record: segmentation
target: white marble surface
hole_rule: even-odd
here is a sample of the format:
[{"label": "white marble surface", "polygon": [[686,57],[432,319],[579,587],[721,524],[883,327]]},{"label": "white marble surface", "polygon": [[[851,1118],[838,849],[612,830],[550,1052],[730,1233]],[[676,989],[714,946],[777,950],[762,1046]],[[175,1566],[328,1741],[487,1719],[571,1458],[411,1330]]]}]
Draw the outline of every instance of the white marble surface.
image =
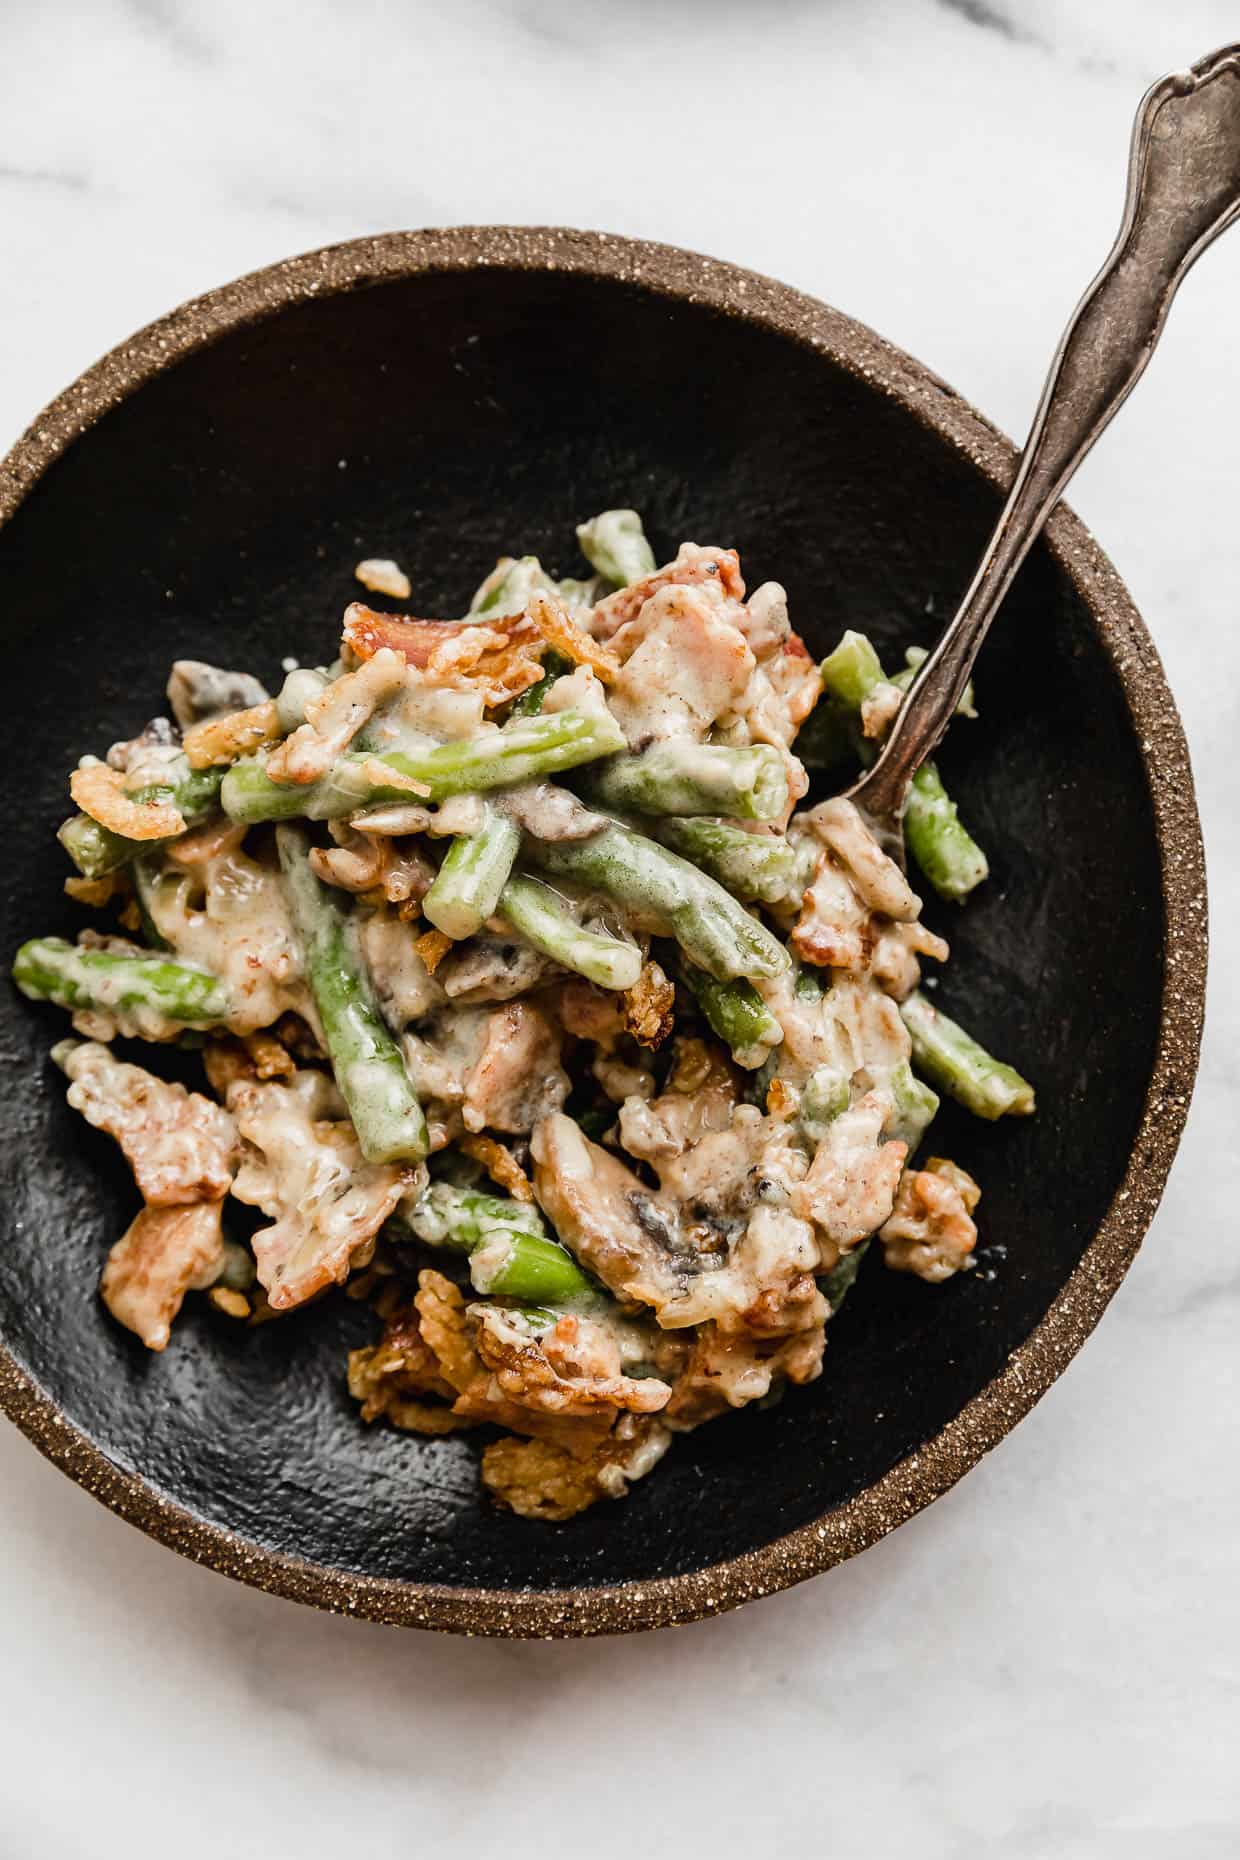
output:
[{"label": "white marble surface", "polygon": [[[0,1426],[0,1851],[16,1860],[176,1860],[466,1851],[479,1858],[572,1848],[600,1860],[659,1849],[1003,1860],[1206,1860],[1240,1845],[1240,1650],[1236,1232],[1240,1011],[1226,978],[1240,947],[1229,913],[1240,894],[1234,746],[1240,721],[1240,232],[1190,279],[1150,377],[1081,479],[1073,500],[1120,565],[1162,648],[1194,752],[1212,870],[1215,982],[1202,1076],[1184,1147],[1154,1231],[1098,1335],[1031,1418],[951,1495],[848,1568],[726,1619],[631,1642],[556,1646],[456,1643],[316,1616],[189,1566],[113,1518]],[[0,437],[6,445],[45,400],[113,341],[188,295],[283,254],[374,229],[465,221],[568,222],[678,241],[767,270],[855,312],[932,364],[1010,430],[1023,430],[1052,340],[1114,230],[1130,114],[1146,81],[1236,35],[1240,17],[1220,0],[668,0],[406,0],[405,4],[216,0],[8,0],[0,9]]]}]

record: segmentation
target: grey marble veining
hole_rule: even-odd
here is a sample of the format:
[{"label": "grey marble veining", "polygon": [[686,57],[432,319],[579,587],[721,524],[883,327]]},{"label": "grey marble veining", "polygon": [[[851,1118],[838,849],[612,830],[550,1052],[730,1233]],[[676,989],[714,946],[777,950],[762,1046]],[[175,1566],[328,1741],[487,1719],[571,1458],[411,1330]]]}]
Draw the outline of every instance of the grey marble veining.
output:
[{"label": "grey marble veining", "polygon": [[[761,1851],[950,1860],[1220,1860],[1240,1843],[1240,1494],[1237,1373],[1240,1039],[1236,745],[1240,737],[1240,232],[1189,279],[1151,373],[1083,473],[1072,500],[1121,568],[1160,645],[1192,742],[1211,867],[1214,975],[1203,1070],[1184,1146],[1152,1235],[1097,1336],[1031,1417],[953,1493],[851,1566],[730,1618],[631,1643],[525,1647],[437,1641],[310,1615],[186,1565],[100,1510],[7,1427],[0,1430],[0,1615],[6,1682],[0,1851],[19,1860],[166,1860],[432,1852],[530,1855],[567,1845],[600,1860],[681,1846],[727,1858]],[[934,366],[1008,430],[1023,432],[1053,341],[1117,222],[1129,121],[1145,82],[1238,34],[1232,0],[767,0],[431,0],[242,4],[242,0],[46,0],[0,8],[0,434],[8,438],[97,353],[187,295],[290,251],[394,225],[502,220],[592,225],[676,241],[768,270],[857,314]]]}]

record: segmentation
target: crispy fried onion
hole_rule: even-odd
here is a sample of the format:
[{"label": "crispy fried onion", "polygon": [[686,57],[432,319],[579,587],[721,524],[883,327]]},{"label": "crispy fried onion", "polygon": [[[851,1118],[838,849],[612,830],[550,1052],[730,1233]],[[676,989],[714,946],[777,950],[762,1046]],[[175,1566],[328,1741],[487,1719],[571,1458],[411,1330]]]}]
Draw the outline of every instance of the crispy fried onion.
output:
[{"label": "crispy fried onion", "polygon": [[282,734],[276,700],[267,700],[257,706],[210,718],[194,725],[184,735],[183,748],[191,767],[197,770],[230,763],[279,741]]},{"label": "crispy fried onion", "polygon": [[892,1214],[879,1231],[886,1265],[896,1270],[910,1272],[932,1283],[942,1282],[970,1264],[978,1232],[972,1216],[980,1198],[980,1190],[974,1179],[950,1160],[935,1157],[928,1160],[923,1170],[904,1170]]},{"label": "crispy fried onion", "polygon": [[453,940],[439,929],[431,929],[415,940],[414,947],[428,974],[433,975],[444,957],[453,946]]},{"label": "crispy fried onion", "polygon": [[145,1207],[112,1248],[100,1279],[100,1296],[116,1320],[139,1337],[148,1349],[160,1353],[169,1341],[171,1327],[188,1290],[208,1287],[218,1275],[225,1256],[221,1227],[222,1200],[214,1199],[177,1207]]},{"label": "crispy fried onion", "polygon": [[670,1438],[652,1415],[670,1398],[670,1386],[651,1377],[639,1381],[619,1374],[619,1351],[604,1325],[565,1316],[549,1331],[535,1336],[518,1317],[491,1306],[469,1305],[455,1285],[434,1271],[422,1271],[415,1302],[421,1339],[436,1366],[428,1372],[421,1355],[411,1355],[419,1397],[434,1376],[454,1393],[449,1413],[457,1420],[498,1424],[530,1438],[542,1451],[529,1453],[520,1440],[502,1440],[484,1454],[483,1479],[495,1497],[523,1515],[553,1519],[571,1516],[603,1496],[623,1497],[628,1481],[651,1469]]},{"label": "crispy fried onion", "polygon": [[572,617],[563,602],[540,589],[532,595],[527,610],[528,617],[547,643],[574,663],[588,665],[605,685],[612,683],[620,673],[620,661],[609,647],[591,638]]},{"label": "crispy fried onion", "polygon": [[70,779],[70,791],[76,807],[109,830],[127,839],[149,841],[169,838],[185,832],[186,823],[178,808],[170,801],[153,800],[139,801],[125,791],[123,773],[100,762],[92,761],[77,767]]},{"label": "crispy fried onion", "polygon": [[672,1032],[674,1025],[675,988],[658,963],[649,959],[643,966],[636,983],[623,993],[625,1028],[639,1044],[652,1049],[659,1048]]},{"label": "crispy fried onion", "polygon": [[457,1138],[457,1147],[465,1154],[479,1163],[490,1177],[516,1200],[529,1203],[534,1199],[533,1187],[526,1173],[508,1148],[492,1137],[480,1134],[466,1133]]},{"label": "crispy fried onion", "polygon": [[399,1306],[388,1318],[378,1344],[350,1351],[348,1359],[348,1387],[351,1396],[361,1404],[361,1418],[367,1424],[384,1417],[397,1428],[422,1434],[446,1434],[476,1425],[469,1417],[455,1414],[450,1406],[458,1392],[439,1372],[438,1360],[423,1337],[416,1309],[411,1304]]},{"label": "crispy fried onion", "polygon": [[185,1205],[224,1196],[232,1180],[237,1141],[232,1120],[228,1113],[205,1097],[114,1058],[108,1046],[92,1041],[56,1049],[61,1064],[70,1082],[67,1102],[94,1126],[110,1134],[120,1145],[146,1203],[154,1207]]},{"label": "crispy fried onion", "polygon": [[657,1419],[624,1413],[602,1442],[582,1452],[547,1439],[521,1439],[509,1435],[486,1447],[482,1456],[482,1481],[495,1499],[522,1517],[549,1522],[568,1520],[603,1498],[622,1499],[633,1481],[644,1476],[658,1463],[670,1444],[671,1434]]},{"label": "crispy fried onion", "polygon": [[800,1386],[811,1381],[820,1374],[826,1331],[821,1323],[788,1336],[762,1338],[735,1331],[724,1331],[710,1322],[693,1333],[691,1346],[674,1380],[672,1398],[662,1417],[676,1431],[692,1429],[728,1410],[764,1398],[781,1379]]},{"label": "crispy fried onion", "polygon": [[410,1184],[410,1174],[397,1166],[366,1163],[350,1123],[314,1120],[307,1097],[289,1085],[239,1083],[230,1088],[229,1103],[245,1145],[233,1192],[240,1201],[259,1206],[275,1224],[256,1233],[252,1243],[260,1281],[274,1310],[285,1310],[304,1303],[334,1283],[343,1283],[352,1269],[370,1263],[377,1232]]}]

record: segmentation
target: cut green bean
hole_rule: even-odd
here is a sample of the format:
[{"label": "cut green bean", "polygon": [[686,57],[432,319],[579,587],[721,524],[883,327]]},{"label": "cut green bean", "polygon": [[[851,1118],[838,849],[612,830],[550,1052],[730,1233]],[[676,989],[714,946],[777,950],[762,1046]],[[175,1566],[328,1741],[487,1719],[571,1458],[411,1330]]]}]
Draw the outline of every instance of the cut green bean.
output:
[{"label": "cut green bean", "polygon": [[682,973],[712,1031],[728,1046],[738,1064],[752,1071],[763,1064],[772,1047],[780,1043],[783,1037],[781,1025],[750,981],[743,978],[721,981],[690,964],[683,964]]},{"label": "cut green bean", "polygon": [[125,866],[138,855],[142,844],[117,834],[82,812],[68,818],[58,830],[57,837],[80,873],[87,878],[96,879]]},{"label": "cut green bean", "polygon": [[703,818],[668,818],[654,829],[662,843],[720,882],[735,897],[743,902],[779,903],[788,897],[795,882],[798,864],[795,847],[783,836],[753,833],[722,820]]},{"label": "cut green bean", "polygon": [[684,859],[616,822],[596,833],[576,841],[543,842],[526,837],[527,856],[543,870],[605,893],[621,905],[637,927],[675,937],[688,959],[720,980],[741,976],[770,979],[788,967],[790,958],[783,945],[715,880]]},{"label": "cut green bean", "polygon": [[[302,817],[314,820],[332,819],[372,805],[444,800],[451,796],[509,786],[613,754],[624,745],[620,730],[610,715],[567,709],[544,716],[521,717],[493,732],[473,738],[373,756],[357,752],[343,755],[323,779],[303,786],[272,782],[261,759],[239,762],[228,770],[221,789],[222,805],[231,818],[246,823]],[[420,792],[371,778],[380,764],[419,784]]]},{"label": "cut green bean", "polygon": [[519,875],[509,879],[500,897],[499,915],[529,945],[560,964],[609,990],[625,990],[635,985],[642,969],[642,951],[633,943],[583,928],[564,901],[549,887],[529,877]]},{"label": "cut green bean", "polygon": [[679,816],[716,815],[761,821],[778,819],[788,807],[788,780],[784,759],[776,748],[766,744],[742,748],[700,744],[683,739],[672,739],[654,745],[640,754],[619,756],[592,770],[583,784],[590,797],[620,811]]},{"label": "cut green bean", "polygon": [[[911,785],[904,823],[907,847],[922,872],[939,895],[951,901],[961,902],[988,874],[987,857],[960,821],[955,804],[950,801],[934,763],[928,761],[918,770]],[[847,630],[835,650],[821,662],[820,672],[827,694],[848,717],[855,721],[863,703],[884,679],[883,667],[873,646],[863,634]],[[863,739],[855,743],[872,760],[874,745]],[[975,714],[963,711],[963,699],[958,714]]]},{"label": "cut green bean", "polygon": [[825,691],[849,712],[859,712],[863,703],[884,679],[883,669],[877,653],[867,636],[849,628],[843,634],[835,649],[820,662],[819,671]]},{"label": "cut green bean", "polygon": [[555,583],[545,571],[536,555],[528,555],[520,558],[503,557],[475,591],[466,617],[472,619],[503,616],[522,613],[536,591],[555,592]]},{"label": "cut green bean", "polygon": [[987,877],[989,869],[985,854],[960,821],[956,804],[949,798],[934,763],[928,761],[917,772],[911,784],[904,819],[904,829],[907,848],[938,895],[953,901],[962,901]]},{"label": "cut green bean", "polygon": [[308,705],[325,691],[330,681],[328,673],[323,669],[307,667],[294,667],[287,674],[280,690],[276,697],[277,717],[280,729],[285,735],[289,735],[305,722]]},{"label": "cut green bean", "polygon": [[907,1060],[902,1060],[892,1070],[889,1083],[893,1101],[893,1116],[888,1127],[888,1135],[907,1144],[910,1155],[914,1152],[938,1110],[940,1101],[936,1093],[915,1075]]},{"label": "cut green bean", "polygon": [[428,922],[456,941],[474,935],[495,912],[519,850],[521,836],[519,828],[507,816],[494,807],[486,804],[484,824],[478,832],[454,839],[421,906]]},{"label": "cut green bean", "polygon": [[287,825],[278,830],[277,843],[293,925],[302,953],[303,965],[337,1083],[349,1111],[363,1155],[373,1163],[420,1160],[427,1148],[426,1122],[400,1052],[382,1018],[361,951],[357,928],[333,889],[321,884],[308,863],[309,843],[302,830]]},{"label": "cut green bean", "polygon": [[[907,692],[921,667],[929,655],[927,649],[920,647],[908,647],[905,652],[906,665],[902,670],[894,674],[889,681],[903,692]],[[954,715],[974,720],[978,717],[973,683],[970,679],[956,706]]]},{"label": "cut green bean", "polygon": [[528,1204],[436,1181],[410,1207],[407,1203],[388,1229],[398,1234],[404,1226],[425,1244],[470,1255],[471,1282],[479,1294],[500,1296],[552,1306],[603,1296],[595,1282],[584,1273],[567,1250],[547,1234],[537,1210]]},{"label": "cut green bean", "polygon": [[805,1133],[814,1144],[822,1141],[830,1125],[848,1108],[851,1096],[850,1081],[845,1073],[829,1065],[821,1065],[812,1072],[801,1090],[799,1112],[800,1122]]},{"label": "cut green bean", "polygon": [[865,1256],[871,1242],[867,1238],[850,1251],[842,1254],[835,1267],[818,1279],[818,1284],[830,1308],[831,1315],[835,1316],[855,1283]]},{"label": "cut green bean", "polygon": [[577,527],[576,534],[583,553],[596,572],[615,589],[640,580],[654,572],[656,565],[652,549],[645,535],[640,515],[633,509],[617,509],[603,512]]},{"label": "cut green bean", "polygon": [[901,1014],[912,1039],[914,1063],[934,1084],[981,1118],[993,1120],[1003,1115],[1030,1115],[1036,1107],[1033,1087],[1010,1066],[995,1059],[956,1023],[934,1007],[923,993],[916,991],[901,1006]]},{"label": "cut green bean", "polygon": [[132,870],[134,897],[146,946],[154,951],[167,951],[172,946],[160,928],[158,920],[160,908],[159,892],[165,880],[157,859],[148,853],[134,860]]},{"label": "cut green bean", "polygon": [[153,952],[132,953],[74,945],[57,937],[28,940],[18,951],[13,968],[14,982],[28,998],[49,1000],[72,1011],[93,1011],[108,1015],[139,1015],[144,1011],[164,1021],[202,1027],[213,1026],[225,1020],[230,1009],[227,991],[217,976]]},{"label": "cut green bean", "polygon": [[585,581],[573,578],[557,580],[547,573],[537,557],[528,555],[520,558],[503,557],[475,592],[466,619],[485,620],[523,612],[534,593],[541,591],[553,595],[575,612],[590,608],[607,592],[607,584],[598,577]]}]

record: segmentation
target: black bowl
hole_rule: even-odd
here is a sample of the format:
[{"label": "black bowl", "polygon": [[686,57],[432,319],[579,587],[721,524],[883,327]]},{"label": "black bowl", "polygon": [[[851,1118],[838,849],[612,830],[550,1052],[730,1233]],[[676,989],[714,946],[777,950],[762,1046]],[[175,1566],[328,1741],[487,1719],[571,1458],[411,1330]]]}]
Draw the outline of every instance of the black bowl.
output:
[{"label": "black bowl", "polygon": [[[687,1619],[787,1584],[858,1550],[945,1489],[1028,1409],[1091,1330],[1134,1253],[1161,1191],[1191,1090],[1205,975],[1204,879],[1185,743],[1153,647],[1117,576],[1072,516],[1061,510],[1018,580],[979,672],[981,722],[956,732],[942,759],[994,872],[968,910],[929,913],[954,946],[939,999],[1037,1082],[1038,1117],[992,1127],[947,1112],[935,1142],[978,1174],[985,1194],[981,1268],[938,1289],[872,1268],[832,1329],[824,1376],[809,1390],[686,1437],[628,1500],[553,1529],[515,1519],[482,1500],[472,1446],[361,1428],[343,1385],[344,1350],[369,1332],[366,1313],[338,1297],[289,1322],[243,1332],[200,1307],[183,1315],[168,1352],[153,1358],[107,1317],[95,1293],[103,1254],[134,1213],[136,1194],[110,1143],[77,1120],[45,1055],[63,1021],[4,990],[6,1173],[0,1253],[0,1397],[36,1444],[123,1515],[199,1560],[274,1591],[383,1620],[498,1634],[585,1634]],[[610,503],[640,507],[662,554],[686,538],[738,546],[750,585],[773,575],[787,585],[794,622],[816,651],[855,625],[889,648],[932,638],[968,579],[1012,467],[1012,449],[942,383],[859,325],[764,278],[677,251],[591,235],[487,229],[372,239],[288,262],[190,304],[103,360],[47,411],[0,469],[0,578],[25,747],[12,761],[2,945],[75,926],[53,830],[66,810],[65,769],[159,711],[169,660],[198,655],[277,678],[282,656],[329,657],[360,555],[395,553],[412,574],[420,612],[456,611],[497,551],[530,549],[566,573],[574,521]]]}]

